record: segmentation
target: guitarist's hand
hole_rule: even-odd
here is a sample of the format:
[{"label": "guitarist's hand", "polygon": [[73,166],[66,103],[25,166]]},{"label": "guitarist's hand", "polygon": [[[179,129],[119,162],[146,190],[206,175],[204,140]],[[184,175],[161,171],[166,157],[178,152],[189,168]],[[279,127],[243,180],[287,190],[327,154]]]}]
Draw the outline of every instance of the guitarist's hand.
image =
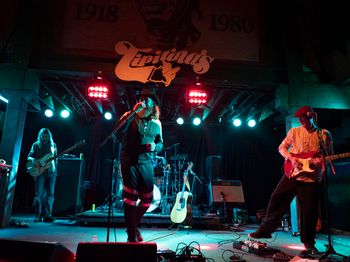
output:
[{"label": "guitarist's hand", "polygon": [[302,163],[298,161],[298,158],[294,157],[290,157],[289,160],[291,161],[292,165],[295,169],[301,169],[302,167]]},{"label": "guitarist's hand", "polygon": [[321,167],[323,162],[323,158],[321,157],[315,157],[317,158],[313,158],[312,163],[313,161],[313,164],[316,168]]}]

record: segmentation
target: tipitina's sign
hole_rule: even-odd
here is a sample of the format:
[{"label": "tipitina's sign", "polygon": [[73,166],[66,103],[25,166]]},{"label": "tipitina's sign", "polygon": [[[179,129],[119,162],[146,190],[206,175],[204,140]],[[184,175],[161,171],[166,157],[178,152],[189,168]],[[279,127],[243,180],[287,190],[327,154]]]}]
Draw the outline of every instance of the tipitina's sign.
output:
[{"label": "tipitina's sign", "polygon": [[130,43],[126,41],[120,41],[115,46],[115,50],[117,54],[122,55],[122,57],[115,68],[115,74],[119,79],[127,81],[138,81],[144,83],[149,82],[162,83],[166,86],[169,86],[179,70],[181,65],[183,64],[192,66],[193,70],[196,74],[204,74],[210,69],[210,65],[214,58],[207,55],[207,51],[203,50],[199,53],[189,53],[188,51],[184,50],[179,51],[174,48],[169,50],[163,51],[159,50],[155,51],[149,48],[147,49],[140,49],[134,46]]}]

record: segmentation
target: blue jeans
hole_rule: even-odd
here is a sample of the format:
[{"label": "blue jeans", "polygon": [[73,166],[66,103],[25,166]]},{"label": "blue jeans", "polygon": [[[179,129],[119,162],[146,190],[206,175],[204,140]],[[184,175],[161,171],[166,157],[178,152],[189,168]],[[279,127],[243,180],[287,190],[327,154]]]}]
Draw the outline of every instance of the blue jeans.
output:
[{"label": "blue jeans", "polygon": [[52,216],[52,209],[54,201],[54,195],[55,185],[57,174],[53,172],[51,172],[45,171],[44,173],[39,176],[35,177],[34,176],[35,188],[35,194],[33,206],[37,215],[43,215],[41,216],[47,217]]}]

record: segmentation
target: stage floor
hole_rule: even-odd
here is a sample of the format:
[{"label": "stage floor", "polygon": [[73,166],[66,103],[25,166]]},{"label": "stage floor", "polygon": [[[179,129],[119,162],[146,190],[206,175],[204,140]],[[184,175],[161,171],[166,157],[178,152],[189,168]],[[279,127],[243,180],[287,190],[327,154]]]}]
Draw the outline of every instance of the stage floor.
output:
[{"label": "stage floor", "polygon": [[[170,250],[178,253],[185,245],[194,247],[193,254],[197,254],[196,249],[200,249],[204,256],[211,259],[206,261],[239,261],[238,258],[247,261],[278,261],[273,259],[273,253],[280,251],[288,255],[292,258],[298,255],[303,246],[300,242],[298,236],[292,236],[290,232],[278,231],[274,233],[272,239],[263,239],[259,241],[267,246],[258,255],[253,253],[254,249],[247,250],[245,244],[241,244],[248,239],[247,234],[253,231],[257,228],[257,224],[242,225],[238,227],[222,224],[219,229],[203,229],[195,227],[190,229],[186,229],[175,225],[171,229],[158,224],[145,223],[141,229],[145,242],[156,242],[158,250]],[[107,242],[107,235],[109,235],[109,242],[126,242],[126,234],[124,226],[115,221],[108,231],[105,223],[101,220],[102,224],[90,223],[77,223],[77,220],[59,219],[52,223],[33,223],[33,215],[17,215],[12,217],[12,221],[22,221],[28,223],[29,227],[25,228],[17,227],[14,225],[0,230],[0,239],[6,239],[32,241],[40,241],[57,242],[68,248],[71,252],[76,253],[78,243],[83,242]],[[336,252],[348,256],[350,255],[350,233],[337,231],[333,236],[333,246]],[[317,234],[316,247],[322,252],[326,250],[325,244],[327,244],[327,234]],[[329,256],[327,261],[342,261],[336,257],[329,259]],[[146,216],[145,221],[151,222]],[[321,256],[315,255],[316,260]],[[235,254],[236,260],[232,259]],[[287,260],[277,260],[280,261],[289,261]]]},{"label": "stage floor", "polygon": [[[88,225],[95,224],[93,225],[103,224],[107,223],[108,219],[109,212],[108,207],[98,207],[94,212],[90,211],[87,211],[77,214],[76,219],[77,223],[81,225]],[[193,228],[217,229],[221,229],[222,225],[220,217],[214,214],[202,214],[197,211],[193,213]],[[169,227],[174,226],[170,219],[170,214],[164,213],[151,212],[145,214],[141,222],[144,226],[149,227],[147,226]],[[110,221],[118,226],[124,226],[124,215],[123,211],[115,208],[113,208],[110,215]]]}]

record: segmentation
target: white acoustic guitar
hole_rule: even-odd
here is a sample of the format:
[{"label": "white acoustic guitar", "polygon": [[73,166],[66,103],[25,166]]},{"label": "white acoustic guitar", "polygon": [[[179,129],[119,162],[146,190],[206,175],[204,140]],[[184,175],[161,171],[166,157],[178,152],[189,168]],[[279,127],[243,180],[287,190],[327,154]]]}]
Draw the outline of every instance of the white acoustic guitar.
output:
[{"label": "white acoustic guitar", "polygon": [[69,152],[83,145],[85,145],[85,140],[82,140],[71,147],[60,153],[56,155],[54,155],[51,153],[46,154],[46,155],[41,158],[34,161],[28,161],[26,167],[29,174],[34,177],[40,176],[41,174],[51,166],[51,161],[54,160],[60,156]]},{"label": "white acoustic guitar", "polygon": [[171,212],[170,217],[172,222],[175,223],[181,223],[185,222],[187,224],[191,224],[192,218],[192,195],[189,191],[185,191],[185,181],[187,180],[187,176],[188,172],[192,169],[194,163],[190,162],[184,172],[183,179],[184,181],[181,192],[177,193],[176,200]]}]

